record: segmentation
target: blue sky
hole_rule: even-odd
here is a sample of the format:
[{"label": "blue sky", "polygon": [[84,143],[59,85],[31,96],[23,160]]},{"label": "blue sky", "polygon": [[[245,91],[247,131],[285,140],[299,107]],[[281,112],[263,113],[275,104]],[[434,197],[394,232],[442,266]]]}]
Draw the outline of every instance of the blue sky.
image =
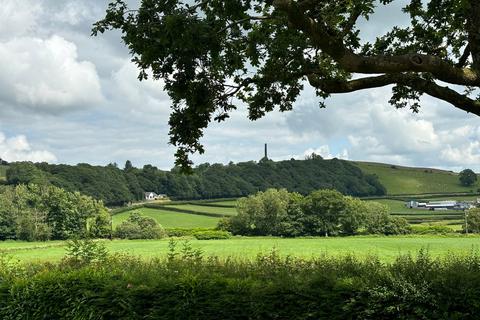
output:
[{"label": "blue sky", "polygon": [[[127,49],[122,44],[118,33],[111,32],[96,38],[89,37],[92,23],[101,18],[108,2],[103,0],[0,0],[0,134],[0,157],[10,161],[24,160],[74,164],[84,162],[103,165],[112,162],[123,164],[128,158],[138,167],[149,163],[165,169],[172,168],[174,148],[168,145],[168,131],[169,99],[162,89],[162,83],[150,81],[138,82],[136,67],[130,63]],[[255,122],[247,120],[245,107],[241,105],[228,121],[221,124],[213,123],[206,131],[202,141],[206,147],[206,154],[193,156],[195,163],[259,160],[263,155],[263,143],[269,143],[269,156],[274,159],[303,158],[307,153],[316,152],[325,157],[336,157],[354,160],[386,162],[404,165],[435,167],[457,170],[467,167],[480,170],[480,118],[465,113],[435,99],[428,98],[422,99],[422,111],[415,115],[406,110],[396,110],[388,104],[390,89],[385,88],[335,96],[327,100],[327,109],[318,109],[318,99],[308,85],[292,111],[287,113],[274,112]],[[396,25],[409,22],[400,10],[402,1],[395,1],[393,5],[383,8],[368,21],[362,21],[362,37],[370,39]],[[139,2],[131,0],[133,6]]]}]

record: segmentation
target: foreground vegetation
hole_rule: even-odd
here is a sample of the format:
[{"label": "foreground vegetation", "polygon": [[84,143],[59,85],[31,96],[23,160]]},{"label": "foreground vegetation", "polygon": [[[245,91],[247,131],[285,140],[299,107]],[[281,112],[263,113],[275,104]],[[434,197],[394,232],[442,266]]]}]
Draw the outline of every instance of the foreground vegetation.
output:
[{"label": "foreground vegetation", "polygon": [[373,256],[364,259],[349,255],[341,257],[322,256],[308,260],[280,256],[277,251],[258,255],[251,260],[227,259],[207,257],[187,243],[179,247],[176,242],[169,242],[167,254],[164,258],[147,261],[124,255],[109,256],[103,247],[91,243],[70,245],[68,255],[59,263],[16,264],[7,258],[0,258],[0,318],[7,319],[244,319],[470,319],[480,312],[480,257],[474,252],[464,255],[451,255],[441,258],[432,258],[423,250],[415,256],[407,255],[398,257],[391,263],[383,263]]}]

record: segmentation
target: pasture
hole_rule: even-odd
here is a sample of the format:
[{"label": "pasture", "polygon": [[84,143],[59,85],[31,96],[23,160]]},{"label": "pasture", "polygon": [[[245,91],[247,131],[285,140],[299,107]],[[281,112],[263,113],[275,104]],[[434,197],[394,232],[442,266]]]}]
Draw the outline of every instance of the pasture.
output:
[{"label": "pasture", "polygon": [[[236,215],[236,209],[233,207],[226,207],[208,206],[208,202],[207,204],[198,205],[194,204],[179,204],[165,205],[165,209],[172,208],[182,210],[190,212],[204,213],[216,215],[221,216],[229,216]],[[222,202],[217,202],[220,203]]]},{"label": "pasture", "polygon": [[480,185],[477,183],[469,187],[460,186],[458,174],[453,172],[443,170],[424,168],[414,168],[385,164],[366,162],[354,162],[364,173],[377,175],[380,182],[386,187],[388,195],[407,194],[442,193],[467,192],[476,192]]},{"label": "pasture", "polygon": [[[426,250],[433,256],[444,256],[450,253],[461,254],[467,254],[480,248],[480,237],[474,236],[452,236],[448,237],[436,236],[393,236],[389,237],[361,236],[352,237],[308,238],[241,237],[236,237],[226,240],[188,240],[192,247],[201,250],[206,256],[231,257],[242,259],[253,259],[260,253],[268,254],[274,247],[282,257],[288,255],[297,257],[308,258],[325,255],[334,256],[353,254],[358,257],[378,256],[381,261],[389,262],[399,255],[408,253],[415,254],[422,249]],[[46,261],[59,261],[65,254],[65,242],[60,241],[42,242],[7,242],[0,242],[0,250],[13,258],[23,262]],[[111,254],[126,254],[139,256],[148,259],[158,257],[165,257],[168,251],[169,239],[160,240],[102,240]],[[178,239],[177,244],[181,250],[183,240]]]},{"label": "pasture", "polygon": [[[141,215],[150,217],[154,219],[165,228],[215,228],[220,217],[215,217],[185,213],[178,212],[159,209],[143,208],[136,209]],[[113,226],[114,228],[128,218],[130,211],[126,211],[119,214],[113,215],[112,220]]]}]

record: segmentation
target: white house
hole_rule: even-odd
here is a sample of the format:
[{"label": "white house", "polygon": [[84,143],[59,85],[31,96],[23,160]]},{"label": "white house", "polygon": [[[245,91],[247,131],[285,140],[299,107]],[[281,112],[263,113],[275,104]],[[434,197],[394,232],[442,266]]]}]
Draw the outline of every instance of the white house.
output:
[{"label": "white house", "polygon": [[157,194],[154,192],[145,192],[145,200],[149,201],[154,200],[159,200],[167,198],[167,195],[165,194]]}]

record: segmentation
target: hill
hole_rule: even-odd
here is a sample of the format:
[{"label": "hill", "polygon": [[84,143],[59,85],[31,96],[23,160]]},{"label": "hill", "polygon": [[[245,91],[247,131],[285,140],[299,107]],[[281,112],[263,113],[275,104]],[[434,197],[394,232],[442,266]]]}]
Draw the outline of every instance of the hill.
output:
[{"label": "hill", "polygon": [[108,205],[120,205],[137,200],[143,200],[143,192],[155,192],[159,194],[165,194],[174,199],[200,199],[237,198],[270,188],[285,188],[290,191],[305,194],[317,189],[332,188],[348,195],[357,196],[385,195],[385,189],[374,176],[365,174],[355,165],[350,162],[336,159],[325,160],[318,156],[307,160],[291,160],[275,162],[267,159],[226,165],[218,164],[203,164],[196,167],[191,175],[182,174],[176,167],[167,172],[146,164],[142,169],[126,166],[123,170],[114,165],[103,166],[92,166],[88,164],[79,164],[75,166],[40,163],[35,164],[26,162],[10,163],[8,171],[8,183],[14,185],[23,183],[52,184],[68,191],[77,191],[104,201]]},{"label": "hill", "polygon": [[380,182],[386,189],[388,195],[416,194],[439,193],[449,193],[476,192],[480,185],[478,182],[470,187],[465,187],[460,184],[458,173],[443,170],[428,168],[419,168],[369,162],[352,162],[356,165],[366,174],[373,174],[377,176]]}]

